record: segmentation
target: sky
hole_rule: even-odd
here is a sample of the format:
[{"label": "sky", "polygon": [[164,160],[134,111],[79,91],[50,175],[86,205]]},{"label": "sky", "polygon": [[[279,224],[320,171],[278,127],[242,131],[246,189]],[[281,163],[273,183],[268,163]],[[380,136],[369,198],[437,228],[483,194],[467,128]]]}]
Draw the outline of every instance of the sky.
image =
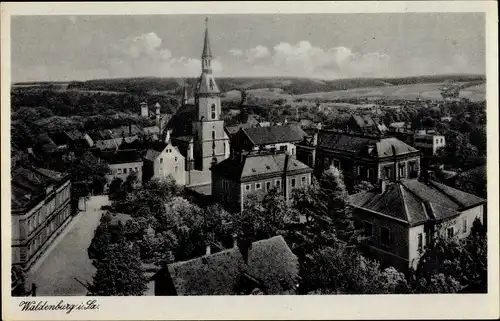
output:
[{"label": "sky", "polygon": [[[213,57],[212,67],[215,77],[270,77],[274,76],[331,79],[363,77],[400,77],[420,75],[451,74],[485,74],[485,16],[481,13],[373,13],[369,14],[285,14],[207,15]],[[66,16],[12,16],[11,37],[12,81],[64,81],[127,77],[197,77],[201,71],[201,57],[206,15]]]}]

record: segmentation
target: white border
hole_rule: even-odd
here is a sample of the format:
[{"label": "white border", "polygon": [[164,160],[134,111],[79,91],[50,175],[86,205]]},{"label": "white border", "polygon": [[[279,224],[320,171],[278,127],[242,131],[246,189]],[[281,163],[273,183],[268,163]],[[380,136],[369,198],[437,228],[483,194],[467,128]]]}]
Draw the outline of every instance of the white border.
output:
[{"label": "white border", "polygon": [[[4,320],[104,320],[119,319],[123,320],[180,319],[393,319],[404,318],[419,319],[442,318],[499,318],[499,275],[498,262],[499,254],[498,229],[499,225],[498,206],[498,62],[497,42],[498,36],[497,4],[493,1],[442,1],[404,2],[388,1],[384,2],[216,2],[190,3],[1,3],[1,64],[2,112],[1,116],[2,162],[2,244],[2,307]],[[486,12],[487,61],[488,139],[488,223],[489,291],[488,295],[408,295],[316,296],[186,297],[138,297],[98,298],[100,310],[85,312],[74,312],[68,315],[63,312],[20,312],[18,305],[23,299],[10,297],[10,182],[9,178],[10,158],[10,60],[10,15],[38,15],[51,14],[64,15],[177,14],[293,13],[359,13],[363,12]],[[51,297],[49,302],[56,302],[60,299],[74,303],[87,301],[90,297]]]}]

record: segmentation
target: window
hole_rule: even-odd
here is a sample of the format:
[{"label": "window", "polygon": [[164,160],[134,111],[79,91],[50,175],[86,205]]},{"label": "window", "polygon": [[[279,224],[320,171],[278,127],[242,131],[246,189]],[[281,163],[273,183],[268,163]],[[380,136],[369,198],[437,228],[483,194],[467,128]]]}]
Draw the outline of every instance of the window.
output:
[{"label": "window", "polygon": [[373,235],[373,227],[372,223],[364,221],[363,222],[363,227],[364,235],[369,238],[371,238]]},{"label": "window", "polygon": [[224,190],[228,190],[229,188],[229,182],[225,180],[224,181],[223,179],[222,184]]},{"label": "window", "polygon": [[454,227],[448,227],[447,230],[447,237],[449,238],[453,238],[454,234]]},{"label": "window", "polygon": [[401,177],[405,177],[405,169],[404,165],[400,165],[399,170],[399,176]]},{"label": "window", "polygon": [[308,177],[304,176],[301,178],[301,184],[304,185],[306,184],[307,178]]},{"label": "window", "polygon": [[340,162],[337,160],[333,160],[333,163],[334,167],[337,167],[335,168],[340,169]]},{"label": "window", "polygon": [[266,191],[269,191],[271,188],[271,182],[266,182]]},{"label": "window", "polygon": [[287,151],[287,145],[283,145],[285,146],[280,146],[280,151]]},{"label": "window", "polygon": [[255,185],[255,189],[258,190],[260,190],[262,188],[261,183],[256,183]]},{"label": "window", "polygon": [[135,167],[135,171],[137,172],[138,171],[138,167]]},{"label": "window", "polygon": [[326,157],[322,160],[324,161],[324,165],[325,167],[329,166],[329,159],[330,158]]},{"label": "window", "polygon": [[291,181],[291,186],[294,187],[296,186],[296,181],[294,177]]},{"label": "window", "polygon": [[212,116],[212,119],[215,119],[216,118],[216,114],[213,112],[211,116]]},{"label": "window", "polygon": [[124,168],[123,171],[124,174],[128,173],[127,172],[127,168]]},{"label": "window", "polygon": [[367,178],[368,180],[372,179],[373,175],[373,169],[369,168],[371,169],[368,169],[367,174]]},{"label": "window", "polygon": [[212,119],[215,119],[216,117],[215,108],[215,104],[212,104],[211,107],[211,113]]},{"label": "window", "polygon": [[275,181],[275,186],[278,188],[276,189],[280,189],[281,185],[281,180],[279,179]]},{"label": "window", "polygon": [[250,191],[251,186],[252,185],[248,184],[246,186],[245,184],[245,189],[246,191]]},{"label": "window", "polygon": [[385,178],[391,178],[391,169],[390,167],[386,167],[384,168],[385,174]]},{"label": "window", "polygon": [[121,169],[117,169],[117,174],[121,174],[122,172],[122,170]]},{"label": "window", "polygon": [[389,229],[384,227],[381,227],[381,239],[380,237],[381,243],[382,245],[388,247],[391,245],[391,233]]},{"label": "window", "polygon": [[174,157],[174,161],[177,162],[178,161],[178,157]]},{"label": "window", "polygon": [[418,239],[418,249],[421,250],[422,250],[423,246],[423,235],[424,234],[420,233],[417,235]]},{"label": "window", "polygon": [[178,166],[175,166],[175,173],[179,172],[178,171]]},{"label": "window", "polygon": [[212,131],[212,139],[215,139],[215,131]]},{"label": "window", "polygon": [[163,158],[160,158],[160,164],[164,163],[163,162]]},{"label": "window", "polygon": [[463,225],[462,232],[465,233],[467,232],[467,223],[468,223],[466,218],[464,218],[463,221]]},{"label": "window", "polygon": [[130,174],[133,170],[132,168],[129,168],[129,169]]}]

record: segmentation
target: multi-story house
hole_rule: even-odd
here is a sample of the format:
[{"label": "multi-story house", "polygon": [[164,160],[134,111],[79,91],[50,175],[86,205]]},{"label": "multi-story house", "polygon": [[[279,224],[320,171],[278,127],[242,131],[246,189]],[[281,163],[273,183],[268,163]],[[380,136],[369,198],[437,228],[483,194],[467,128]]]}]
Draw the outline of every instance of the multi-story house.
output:
[{"label": "multi-story house", "polygon": [[124,182],[130,174],[135,173],[137,177],[137,182],[139,185],[142,181],[142,173],[143,161],[137,150],[131,149],[129,150],[119,150],[107,152],[101,152],[98,154],[100,159],[103,159],[108,165],[110,169],[110,173],[106,175],[107,182],[105,186],[106,191],[109,185],[115,178],[119,178]]},{"label": "multi-story house", "polygon": [[369,256],[380,261],[385,266],[393,266],[403,271],[416,266],[423,251],[438,236],[448,238],[464,238],[468,236],[474,220],[478,218],[483,221],[485,213],[486,200],[431,180],[426,182],[412,179],[386,184],[383,180],[376,190],[359,193],[350,196],[349,202],[354,208],[353,214],[358,226],[364,230],[365,235],[368,239],[366,243],[366,250]]},{"label": "multi-story house", "polygon": [[356,182],[365,181],[375,183],[382,179],[388,181],[394,181],[404,178],[417,178],[420,174],[420,152],[414,148],[396,138],[390,137],[370,136],[336,131],[320,130],[305,139],[297,145],[297,159],[310,166],[314,166],[315,174],[319,175],[332,164],[343,172],[347,187],[352,187]]},{"label": "multi-story house", "polygon": [[11,191],[12,245],[12,264],[17,265],[27,270],[38,261],[57,237],[68,225],[72,218],[70,201],[71,197],[71,184],[69,175],[45,169],[29,167],[18,167],[11,172]]},{"label": "multi-story house", "polygon": [[186,185],[185,157],[181,153],[178,148],[172,145],[173,144],[169,141],[166,143],[158,143],[148,149],[144,158],[143,177],[144,183],[152,178],[163,178],[170,175],[176,180],[177,184],[182,185]]},{"label": "multi-story house", "polygon": [[231,147],[234,153],[238,153],[242,151],[260,151],[265,150],[273,152],[274,151],[284,151],[294,156],[296,155],[296,148],[295,144],[301,142],[307,135],[299,126],[293,125],[286,126],[274,126],[264,127],[242,128],[231,138]]},{"label": "multi-story house", "polygon": [[435,156],[437,152],[440,148],[444,148],[446,146],[445,137],[442,135],[437,134],[433,132],[428,132],[424,130],[419,130],[415,132],[413,140],[413,146],[421,151],[422,151],[424,157],[430,157]]},{"label": "multi-story house", "polygon": [[211,168],[212,174],[212,197],[226,206],[227,209],[233,211],[242,211],[246,197],[251,193],[259,192],[265,193],[274,188],[279,190],[288,202],[291,197],[291,191],[295,188],[311,184],[311,177],[312,169],[285,152],[242,152],[244,153],[234,154],[229,158],[217,164]]}]

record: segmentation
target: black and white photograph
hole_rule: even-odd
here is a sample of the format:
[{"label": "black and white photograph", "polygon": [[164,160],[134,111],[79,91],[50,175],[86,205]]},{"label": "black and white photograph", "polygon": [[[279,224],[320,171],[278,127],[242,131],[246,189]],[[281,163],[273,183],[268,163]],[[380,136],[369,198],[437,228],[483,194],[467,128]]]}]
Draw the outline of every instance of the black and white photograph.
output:
[{"label": "black and white photograph", "polygon": [[[489,282],[489,230],[497,237],[498,226],[489,224],[491,215],[498,217],[498,191],[488,190],[490,164],[498,129],[491,127],[490,105],[487,54],[486,12],[364,12],[358,7],[358,12],[272,13],[116,14],[46,14],[10,15],[10,80],[7,107],[2,99],[2,119],[10,114],[2,139],[3,154],[10,159],[10,241],[11,296],[25,300],[19,311],[50,310],[59,301],[38,301],[38,297],[160,297],[167,303],[174,296],[291,296],[473,294],[498,293],[498,284]],[[88,301],[88,310],[97,309],[98,301]],[[9,172],[2,159],[2,173]]]}]

